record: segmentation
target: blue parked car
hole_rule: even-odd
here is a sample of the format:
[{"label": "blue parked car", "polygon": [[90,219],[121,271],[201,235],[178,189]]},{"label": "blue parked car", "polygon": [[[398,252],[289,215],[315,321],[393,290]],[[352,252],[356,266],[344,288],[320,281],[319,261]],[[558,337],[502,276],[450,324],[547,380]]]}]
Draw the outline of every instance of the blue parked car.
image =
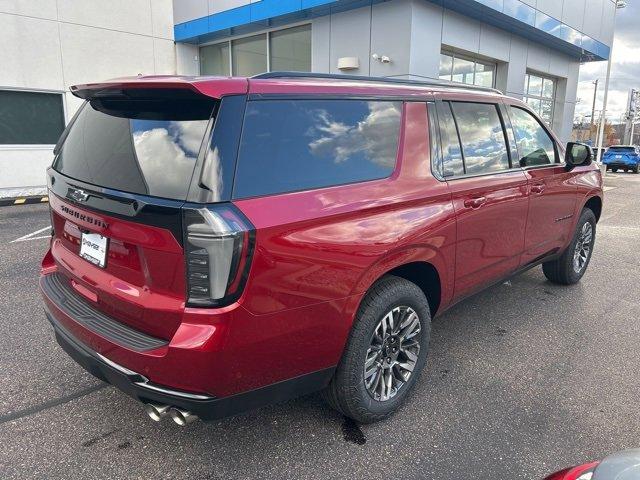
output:
[{"label": "blue parked car", "polygon": [[607,169],[616,172],[620,169],[626,172],[631,171],[635,173],[640,173],[640,149],[634,145],[628,146],[618,145],[620,146],[611,146],[604,154],[602,160],[603,164],[606,165]]}]

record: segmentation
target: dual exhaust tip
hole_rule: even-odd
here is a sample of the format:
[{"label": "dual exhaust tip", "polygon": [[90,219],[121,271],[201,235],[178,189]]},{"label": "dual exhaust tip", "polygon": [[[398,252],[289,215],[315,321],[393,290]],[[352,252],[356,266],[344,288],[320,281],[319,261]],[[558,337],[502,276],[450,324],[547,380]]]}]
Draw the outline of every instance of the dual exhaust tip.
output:
[{"label": "dual exhaust tip", "polygon": [[166,405],[147,403],[144,408],[148,416],[154,421],[159,422],[168,414],[177,425],[184,426],[193,422],[199,418],[194,414],[188,411]]}]

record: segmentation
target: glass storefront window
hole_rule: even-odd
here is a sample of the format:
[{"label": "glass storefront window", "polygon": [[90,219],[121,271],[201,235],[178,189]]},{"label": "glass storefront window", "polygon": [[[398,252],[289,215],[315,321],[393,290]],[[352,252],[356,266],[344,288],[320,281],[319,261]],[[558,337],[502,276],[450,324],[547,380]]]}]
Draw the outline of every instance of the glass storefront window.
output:
[{"label": "glass storefront window", "polygon": [[232,71],[234,76],[251,76],[268,71],[267,58],[267,38],[266,34],[252,36],[231,41],[232,55]]},{"label": "glass storefront window", "polygon": [[489,87],[493,87],[495,83],[495,78],[496,64],[481,60],[459,55],[455,53],[442,52],[440,58],[439,78],[445,80],[461,83]]},{"label": "glass storefront window", "polygon": [[311,71],[311,24],[294,27],[236,39],[206,46],[200,47],[200,73],[204,75],[220,75],[251,76],[269,71]]},{"label": "glass storefront window", "polygon": [[300,71],[307,72],[311,71],[311,28],[309,24],[301,26],[273,32],[269,35],[270,47],[270,71]]},{"label": "glass storefront window", "polygon": [[231,74],[230,69],[229,42],[226,42],[217,44],[205,46],[200,48],[200,60],[201,74],[227,76]]},{"label": "glass storefront window", "polygon": [[524,100],[542,119],[550,127],[553,121],[553,115],[556,86],[556,82],[554,79],[534,74],[528,73],[525,78]]},{"label": "glass storefront window", "polygon": [[63,102],[63,94],[12,90],[0,90],[0,145],[55,145],[63,131],[65,127],[65,122]]}]

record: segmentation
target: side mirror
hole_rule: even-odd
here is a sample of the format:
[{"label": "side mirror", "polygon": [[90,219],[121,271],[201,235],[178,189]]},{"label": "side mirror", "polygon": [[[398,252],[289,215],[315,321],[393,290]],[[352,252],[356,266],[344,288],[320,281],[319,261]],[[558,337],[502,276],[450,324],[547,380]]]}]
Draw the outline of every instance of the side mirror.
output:
[{"label": "side mirror", "polygon": [[591,147],[585,144],[581,143],[569,142],[566,149],[565,162],[568,169],[571,169],[577,166],[585,166],[591,164],[593,157],[593,153]]}]

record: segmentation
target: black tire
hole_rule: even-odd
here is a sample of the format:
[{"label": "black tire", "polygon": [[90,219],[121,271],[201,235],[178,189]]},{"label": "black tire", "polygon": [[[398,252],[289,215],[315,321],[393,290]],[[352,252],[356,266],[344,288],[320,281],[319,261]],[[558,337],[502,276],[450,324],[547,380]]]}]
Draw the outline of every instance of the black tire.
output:
[{"label": "black tire", "polygon": [[[554,283],[564,285],[571,285],[579,282],[587,269],[591,258],[596,237],[596,217],[592,210],[584,208],[577,223],[572,241],[562,255],[554,261],[543,263],[543,271],[548,280]],[[581,237],[587,223],[589,223],[591,228],[591,237],[589,250],[585,260],[579,269],[574,264],[574,255],[579,244],[582,240]]]},{"label": "black tire", "polygon": [[612,172],[616,173],[618,170],[618,168],[616,167],[612,167],[611,170]]},{"label": "black tire", "polygon": [[634,167],[633,171],[635,174],[639,174],[640,172],[640,164],[638,164]]},{"label": "black tire", "polygon": [[[389,275],[382,278],[373,285],[361,303],[340,362],[329,385],[323,392],[323,397],[334,409],[360,423],[370,423],[384,419],[396,411],[409,395],[425,363],[429,345],[431,316],[427,299],[421,289],[410,281]],[[388,313],[407,307],[413,310],[418,317],[420,330],[413,338],[419,343],[419,349],[413,370],[406,381],[396,389],[394,395],[382,401],[373,397],[365,384],[365,362],[374,338],[374,333]],[[395,367],[390,367],[389,373],[396,372]],[[396,360],[402,361],[399,355]]]}]

